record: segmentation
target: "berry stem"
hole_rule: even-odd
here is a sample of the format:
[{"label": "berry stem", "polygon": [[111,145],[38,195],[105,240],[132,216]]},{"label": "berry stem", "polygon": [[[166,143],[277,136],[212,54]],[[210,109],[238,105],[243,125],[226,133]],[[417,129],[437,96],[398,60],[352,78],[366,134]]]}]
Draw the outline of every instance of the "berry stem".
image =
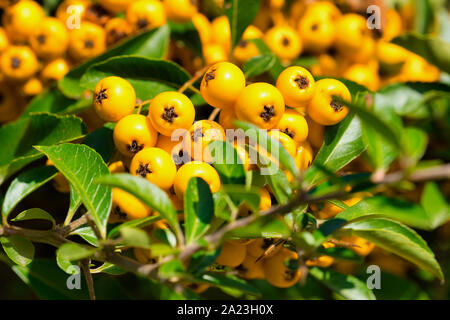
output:
[{"label": "berry stem", "polygon": [[208,70],[210,66],[208,65],[203,68],[195,73],[193,77],[182,85],[179,89],[178,92],[181,93],[185,92],[188,89],[190,89],[197,93],[199,93],[199,92],[195,87],[195,91],[193,88],[194,88],[193,84],[199,79],[203,76],[204,73]]}]

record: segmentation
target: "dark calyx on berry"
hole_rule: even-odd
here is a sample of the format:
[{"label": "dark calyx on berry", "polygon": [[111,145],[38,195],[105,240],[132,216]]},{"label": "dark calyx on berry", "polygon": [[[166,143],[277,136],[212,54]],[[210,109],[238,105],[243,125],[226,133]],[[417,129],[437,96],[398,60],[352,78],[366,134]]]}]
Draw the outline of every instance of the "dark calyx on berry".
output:
[{"label": "dark calyx on berry", "polygon": [[289,128],[284,128],[286,129],[282,129],[281,132],[282,132],[289,136],[290,138],[294,138],[295,136],[295,132],[290,130]]},{"label": "dark calyx on berry", "polygon": [[20,59],[16,57],[12,57],[11,60],[11,66],[14,70],[15,69],[19,68],[21,64],[21,60]]},{"label": "dark calyx on berry", "polygon": [[308,79],[306,77],[302,76],[298,76],[294,81],[295,81],[300,89],[304,89],[308,87],[309,83]]},{"label": "dark calyx on berry", "polygon": [[140,146],[136,140],[133,140],[132,143],[127,145],[127,150],[134,154],[135,154],[140,151],[144,148],[144,145],[142,143]]},{"label": "dark calyx on berry", "polygon": [[127,218],[127,214],[121,210],[122,209],[118,206],[115,206],[113,212],[121,219],[125,219]]},{"label": "dark calyx on berry", "polygon": [[195,129],[192,135],[192,138],[194,142],[195,142],[199,141],[197,140],[203,138],[204,135],[201,128],[196,128],[198,129]]},{"label": "dark calyx on berry", "polygon": [[137,24],[138,28],[142,29],[147,27],[148,26],[148,22],[147,19],[143,18],[140,18],[137,22]]},{"label": "dark calyx on berry", "polygon": [[141,164],[136,171],[136,175],[137,174],[142,177],[145,178],[147,175],[148,174],[152,173],[151,169],[149,168],[149,164]]},{"label": "dark calyx on berry", "polygon": [[342,104],[333,100],[332,100],[330,104],[330,105],[333,109],[335,112],[339,112],[342,111],[343,107]]},{"label": "dark calyx on berry", "polygon": [[46,41],[46,36],[43,34],[39,34],[36,39],[37,39],[38,43],[40,44],[44,44]]},{"label": "dark calyx on berry", "polygon": [[275,116],[274,106],[270,105],[266,105],[265,107],[264,105],[264,111],[260,113],[260,117],[266,122],[270,121],[271,118]]},{"label": "dark calyx on berry", "polygon": [[172,106],[168,107],[166,107],[164,108],[164,112],[162,115],[162,119],[170,123],[173,123],[175,118],[179,117],[177,116],[179,115],[175,112],[175,108]]},{"label": "dark calyx on berry", "polygon": [[286,37],[283,37],[282,42],[283,46],[288,46],[290,44],[290,40]]},{"label": "dark calyx on berry", "polygon": [[84,47],[87,48],[93,48],[94,46],[94,42],[92,40],[88,39],[84,41]]},{"label": "dark calyx on berry", "polygon": [[106,90],[108,89],[101,89],[95,96],[95,102],[98,103],[102,104],[103,100],[108,98],[106,94]]},{"label": "dark calyx on berry", "polygon": [[216,69],[214,68],[212,69],[206,73],[205,78],[205,82],[206,86],[208,86],[208,82],[215,79],[215,73]]}]

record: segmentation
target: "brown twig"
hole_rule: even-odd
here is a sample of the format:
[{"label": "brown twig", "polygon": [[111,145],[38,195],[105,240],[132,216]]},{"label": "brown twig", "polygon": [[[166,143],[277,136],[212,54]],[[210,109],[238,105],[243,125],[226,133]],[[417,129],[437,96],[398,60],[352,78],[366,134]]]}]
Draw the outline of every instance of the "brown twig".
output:
[{"label": "brown twig", "polygon": [[211,113],[208,119],[208,120],[213,121],[214,121],[217,116],[220,112],[220,109],[216,108],[211,112]]},{"label": "brown twig", "polygon": [[372,182],[379,184],[391,184],[399,182],[403,180],[407,180],[411,182],[420,182],[424,181],[437,180],[450,179],[450,164],[445,164],[438,166],[414,171],[409,174],[403,171],[398,171],[385,175],[380,178],[376,176],[372,176]]},{"label": "brown twig", "polygon": [[208,65],[203,68],[195,73],[195,74],[191,79],[186,82],[179,88],[178,92],[182,93],[184,92],[194,84],[197,80],[201,78],[206,71],[207,71],[210,66]]},{"label": "brown twig", "polygon": [[81,267],[83,270],[84,275],[86,280],[87,285],[89,294],[91,300],[96,300],[96,298],[94,284],[91,272],[90,271],[90,259],[84,259],[80,261]]}]

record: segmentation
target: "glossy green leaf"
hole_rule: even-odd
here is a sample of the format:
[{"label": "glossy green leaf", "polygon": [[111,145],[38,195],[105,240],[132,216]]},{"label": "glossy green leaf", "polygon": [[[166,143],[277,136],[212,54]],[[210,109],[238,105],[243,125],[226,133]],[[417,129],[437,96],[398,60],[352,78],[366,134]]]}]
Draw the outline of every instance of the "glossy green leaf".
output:
[{"label": "glossy green leaf", "polygon": [[155,185],[140,177],[136,177],[129,174],[116,174],[112,175],[106,175],[95,180],[95,182],[98,183],[103,184],[122,189],[133,195],[155,211],[161,214],[161,215],[177,233],[181,233],[180,227],[178,223],[177,214],[170,199],[167,194],[167,193],[160,189]]},{"label": "glossy green leaf", "polygon": [[429,217],[430,224],[430,228],[434,229],[442,225],[450,220],[450,207],[440,189],[438,184],[434,182],[426,182],[421,198],[421,204],[424,210]]},{"label": "glossy green leaf", "polygon": [[285,238],[290,237],[291,231],[287,224],[283,221],[269,216],[264,216],[257,219],[253,222],[247,226],[235,229],[231,231],[227,234],[228,237],[232,237],[244,239],[257,238]]},{"label": "glossy green leaf", "polygon": [[[54,259],[38,259],[35,260],[27,266],[13,266],[12,268],[19,278],[31,288],[41,299],[60,300],[75,299],[84,300],[88,300],[89,296],[84,282],[84,278],[80,278],[81,290],[71,290],[67,287],[68,275],[57,266]],[[72,274],[77,271],[81,269],[72,269]]]},{"label": "glossy green leaf", "polygon": [[374,293],[369,289],[365,283],[351,275],[345,275],[337,272],[331,269],[323,269],[314,267],[309,270],[310,275],[319,281],[334,292],[341,296],[345,299],[352,300],[376,300]]},{"label": "glossy green leaf", "polygon": [[273,157],[281,163],[282,167],[286,169],[290,172],[295,176],[299,175],[299,171],[292,156],[288,153],[281,143],[276,139],[269,137],[265,131],[260,129],[254,125],[240,121],[236,120],[235,123],[237,127],[245,131],[245,135],[251,139],[249,140],[256,143],[263,148],[268,151],[271,155]]},{"label": "glossy green leaf", "polygon": [[361,121],[353,114],[349,114],[342,122],[334,126],[327,128],[325,135],[324,144],[315,158],[312,166],[305,172],[305,181],[309,183],[312,186],[316,184],[325,177],[325,174],[313,164],[319,164],[335,172],[339,170],[356,158],[366,149],[366,144],[363,139]]},{"label": "glossy green leaf", "polygon": [[121,241],[124,246],[132,247],[136,247],[140,248],[149,249],[151,245],[151,241],[147,233],[143,230],[136,228],[127,226],[120,229]]},{"label": "glossy green leaf", "polygon": [[424,35],[428,32],[432,24],[433,16],[432,8],[430,0],[414,0],[415,13],[414,24],[414,28],[417,33]]},{"label": "glossy green leaf", "polygon": [[104,126],[86,135],[85,139],[83,140],[83,144],[87,145],[96,151],[103,159],[105,163],[109,163],[113,155],[115,148],[113,137],[113,132],[115,124],[113,123],[106,123]]},{"label": "glossy green leaf", "polygon": [[422,158],[425,153],[427,147],[428,141],[428,136],[426,132],[418,128],[412,127],[408,127],[404,129],[402,140],[404,144],[405,148],[406,154],[410,159],[416,162]]},{"label": "glossy green leaf", "polygon": [[87,226],[86,227],[82,227],[77,229],[70,233],[71,237],[72,236],[76,235],[81,237],[82,238],[90,244],[97,247],[99,246],[99,242],[94,231],[93,231],[91,227]]},{"label": "glossy green leaf", "polygon": [[108,234],[108,238],[110,238],[114,237],[118,234],[119,234],[121,229],[127,227],[138,228],[140,229],[150,225],[162,219],[160,215],[154,215],[156,216],[151,216],[139,219],[137,219],[125,222],[120,224],[116,227],[111,230]]},{"label": "glossy green leaf", "polygon": [[67,97],[60,91],[54,87],[53,88],[46,90],[32,99],[22,114],[21,118],[29,117],[32,113],[45,112],[64,115],[67,114],[75,114],[80,112],[92,106],[92,102],[91,99],[85,99],[75,100]]},{"label": "glossy green leaf", "polygon": [[86,132],[86,128],[81,119],[74,116],[60,116],[48,114],[37,114],[0,127],[0,143],[2,146],[2,151],[0,154],[0,185],[9,177],[28,164],[44,156],[32,147],[36,145],[52,145],[72,141],[83,137]]},{"label": "glossy green leaf", "polygon": [[39,208],[33,208],[21,212],[13,219],[10,221],[16,221],[37,220],[46,220],[51,222],[53,228],[56,224],[56,222],[52,215],[51,215],[47,212]]},{"label": "glossy green leaf", "polygon": [[56,262],[59,268],[63,271],[68,274],[72,274],[71,272],[74,268],[78,267],[78,263],[76,262],[71,262],[70,260],[64,259],[59,255],[57,253],[56,258]]},{"label": "glossy green leaf", "polygon": [[7,217],[9,214],[16,206],[19,203],[28,195],[49,181],[57,174],[57,170],[53,167],[47,166],[42,167],[37,167],[24,172],[19,175],[13,180],[9,186],[4,199],[2,207],[2,212],[4,217]]},{"label": "glossy green leaf", "polygon": [[184,196],[185,224],[186,243],[189,244],[194,242],[208,231],[212,219],[214,215],[214,203],[209,186],[202,178],[192,178],[189,182]]},{"label": "glossy green leaf", "polygon": [[[367,151],[368,160],[372,167],[376,169],[387,169],[392,162],[399,156],[399,148],[391,142],[399,140],[402,138],[389,139],[382,133],[384,129],[366,125],[363,125],[363,136],[367,146]],[[400,117],[393,112],[395,111],[389,110],[380,110],[377,115],[385,124],[392,128],[395,128],[395,132],[402,132],[402,121]]]},{"label": "glossy green leaf", "polygon": [[425,59],[430,63],[436,66],[445,72],[450,73],[450,44],[444,41],[437,37],[433,36],[415,34],[411,33],[407,33],[399,36],[392,40],[392,42],[403,47],[408,50],[413,52],[421,56]]},{"label": "glossy green leaf", "polygon": [[243,185],[223,185],[222,187],[223,191],[227,194],[236,206],[237,206],[245,202],[249,208],[254,212],[258,212],[260,205],[260,198],[259,189],[255,187],[247,187]]},{"label": "glossy green leaf", "polygon": [[80,81],[80,85],[86,88],[93,90],[98,82],[102,79],[109,76],[118,76],[128,80],[135,90],[137,98],[143,101],[151,99],[158,94],[165,91],[172,91],[177,89],[190,79],[189,75],[185,70],[175,63],[167,60],[156,59],[144,57],[132,56],[120,56],[118,57],[113,57],[107,60],[99,62],[91,66],[83,76]]},{"label": "glossy green leaf", "polygon": [[213,160],[212,164],[219,174],[221,179],[222,183],[227,184],[245,184],[245,173],[244,169],[243,164],[244,159],[240,158],[236,150],[230,143],[222,141],[212,141],[208,146]]},{"label": "glossy green leaf", "polygon": [[203,55],[202,48],[202,44],[199,33],[192,22],[182,23],[177,23],[170,21],[169,25],[171,33],[171,36],[174,40],[182,42],[185,46],[192,50],[196,55],[201,57]]},{"label": "glossy green leaf", "polygon": [[69,207],[64,224],[64,225],[68,225],[72,220],[73,217],[82,204],[82,200],[80,196],[71,184],[70,187],[70,200]]},{"label": "glossy green leaf", "polygon": [[72,261],[76,261],[91,257],[98,250],[95,248],[91,248],[77,244],[73,243],[66,243],[61,246],[60,246],[56,252],[56,255],[61,257],[61,259]]},{"label": "glossy green leaf", "polygon": [[239,43],[245,30],[253,21],[255,17],[258,12],[260,5],[261,0],[255,0],[251,1],[245,0],[225,0],[224,6],[225,10],[225,13],[228,18],[230,24],[231,36],[231,43],[233,48]]},{"label": "glossy green leaf", "polygon": [[387,109],[393,110],[400,116],[410,117],[417,111],[426,107],[427,102],[433,99],[447,95],[450,90],[450,86],[440,83],[400,83],[389,85],[380,90],[373,95],[374,103],[374,108],[382,112]]},{"label": "glossy green leaf", "polygon": [[257,289],[250,285],[244,280],[232,275],[224,275],[216,273],[207,273],[202,275],[200,279],[201,282],[207,283],[215,286],[231,288],[254,295],[258,295],[260,293]]},{"label": "glossy green leaf", "polygon": [[146,31],[121,43],[115,47],[96,57],[74,68],[62,79],[58,83],[58,87],[67,97],[78,98],[82,95],[85,89],[80,84],[80,79],[89,67],[99,62],[105,61],[109,58],[121,55],[134,55],[143,56],[151,58],[163,58],[167,50],[169,41],[170,28],[166,25],[157,29]]},{"label": "glossy green leaf", "polygon": [[381,248],[394,253],[430,272],[442,281],[444,278],[440,267],[435,258],[434,254],[429,248],[425,241],[413,230],[406,226],[392,220],[374,217],[352,222],[344,226],[343,230],[351,231],[351,233],[374,243]]},{"label": "glossy green leaf", "polygon": [[15,235],[7,237],[1,237],[0,239],[3,249],[10,259],[20,266],[25,266],[32,262],[35,252],[35,248],[32,242],[20,236]]},{"label": "glossy green leaf", "polygon": [[247,79],[260,75],[268,71],[273,67],[277,60],[276,56],[273,54],[263,54],[265,55],[260,55],[252,58],[246,62],[243,66],[243,71],[246,78]]},{"label": "glossy green leaf", "polygon": [[379,195],[374,197],[370,197],[362,200],[356,204],[346,209],[337,215],[336,218],[351,221],[363,217],[371,215],[381,215],[396,220],[413,227],[426,230],[430,230],[434,229],[440,219],[434,216],[434,212],[431,216],[420,206],[416,204],[397,198],[392,198]]},{"label": "glossy green leaf", "polygon": [[40,146],[35,148],[43,153],[53,162],[55,166],[67,179],[81,198],[84,205],[89,212],[103,237],[106,237],[106,228],[112,204],[112,191],[110,187],[106,186],[97,185],[93,183],[94,179],[103,175],[110,174],[108,168],[98,153],[85,145],[63,144],[62,145],[49,147]]}]

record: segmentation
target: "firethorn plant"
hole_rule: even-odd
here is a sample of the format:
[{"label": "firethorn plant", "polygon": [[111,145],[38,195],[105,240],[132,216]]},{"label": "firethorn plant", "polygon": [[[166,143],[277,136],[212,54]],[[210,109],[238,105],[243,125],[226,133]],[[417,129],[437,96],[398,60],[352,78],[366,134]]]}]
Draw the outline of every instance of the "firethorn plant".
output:
[{"label": "firethorn plant", "polygon": [[[167,299],[207,299],[220,293],[229,298],[251,299],[277,297],[284,299],[328,298],[363,299],[399,299],[397,288],[409,288],[402,298],[448,299],[450,291],[442,270],[449,270],[448,248],[442,245],[450,240],[449,177],[449,44],[440,38],[440,29],[449,22],[442,8],[433,20],[421,15],[408,0],[380,7],[384,28],[371,30],[366,22],[364,1],[154,0],[81,0],[45,1],[43,7],[35,1],[0,1],[3,12],[0,34],[0,199],[1,209],[0,260],[19,276],[15,279],[0,275],[1,288],[14,298],[16,282],[23,280],[39,298],[137,297]],[[74,265],[81,268],[86,282],[81,291],[67,289],[66,282]],[[369,264],[381,267],[381,289],[372,289],[367,271]],[[124,289],[111,296],[111,287]]]}]

